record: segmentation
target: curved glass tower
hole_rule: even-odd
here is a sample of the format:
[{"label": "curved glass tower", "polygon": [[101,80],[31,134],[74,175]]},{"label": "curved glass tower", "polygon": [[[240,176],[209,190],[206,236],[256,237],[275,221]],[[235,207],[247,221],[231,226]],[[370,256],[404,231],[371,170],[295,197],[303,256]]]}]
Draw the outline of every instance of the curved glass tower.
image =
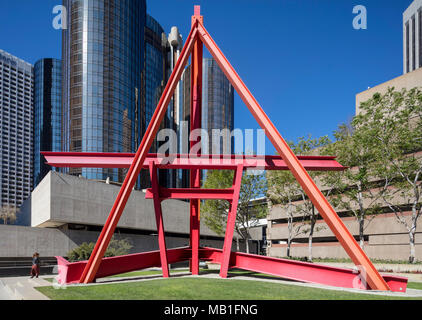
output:
[{"label": "curved glass tower", "polygon": [[[233,87],[214,59],[210,58],[203,58],[203,65],[202,98],[202,128],[208,131],[209,138],[212,139],[212,130],[217,129],[221,130],[228,129],[231,133],[234,129],[234,89]],[[190,65],[185,69],[183,85],[184,87],[184,103],[182,119],[190,124]],[[230,150],[229,154],[234,152],[233,139],[227,141],[227,147],[220,143],[220,153],[223,154],[225,150]],[[211,154],[211,140],[208,146],[202,147]]]},{"label": "curved glass tower", "polygon": [[[142,104],[144,91],[144,33],[146,21],[146,0],[64,0],[68,16],[68,29],[63,30],[63,101],[62,150],[72,152],[135,152],[138,146],[136,137],[142,132]],[[104,180],[108,177],[113,181],[121,182],[124,178],[126,170],[120,169],[90,169],[69,169],[70,174],[81,175],[86,178]]]},{"label": "curved glass tower", "polygon": [[145,36],[145,48],[146,52],[145,73],[145,117],[146,125],[148,125],[157,106],[167,80],[166,73],[167,75],[167,63],[166,40],[164,30],[160,24],[155,19],[148,15],[147,17]]},{"label": "curved glass tower", "polygon": [[42,151],[52,151],[57,152],[61,151],[61,133],[62,83],[62,64],[61,60],[48,58],[36,62],[34,68],[34,77],[35,81],[34,90],[34,155],[33,166],[34,188],[38,185],[48,172],[55,169],[44,164],[45,160],[40,153]]}]

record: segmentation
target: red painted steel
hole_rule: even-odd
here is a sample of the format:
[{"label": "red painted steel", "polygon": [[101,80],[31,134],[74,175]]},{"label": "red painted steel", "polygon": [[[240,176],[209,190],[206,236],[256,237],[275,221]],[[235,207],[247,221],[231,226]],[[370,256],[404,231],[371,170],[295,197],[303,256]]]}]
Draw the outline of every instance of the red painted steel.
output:
[{"label": "red painted steel", "polygon": [[[197,36],[191,56],[191,90],[190,123],[190,132],[201,128],[202,112],[202,83],[203,45]],[[200,200],[198,199],[191,198],[190,203],[190,245],[192,249],[192,258],[190,266],[190,269],[193,275],[199,275],[199,259],[200,231]],[[197,168],[192,168],[190,171],[190,188],[200,188],[201,178],[201,171]],[[197,24],[203,22],[203,18],[200,13],[200,6],[195,6],[195,13],[192,19],[192,28],[196,28]],[[192,149],[198,141],[191,141],[190,147],[191,151]]]},{"label": "red painted steel", "polygon": [[[235,252],[231,252],[230,267],[240,269],[278,276],[282,278],[303,282],[320,284],[338,287],[364,289],[370,289],[362,285],[362,275],[357,271],[350,269],[334,267],[291,260],[274,258],[250,254]],[[219,249],[209,248],[201,248],[200,253],[201,260],[209,261],[215,263],[220,263],[223,259],[223,251]],[[384,281],[388,283],[392,291],[401,292],[405,292],[407,285],[407,278],[395,276],[383,276]]]},{"label": "red painted steel", "polygon": [[352,260],[357,266],[361,266],[366,270],[368,277],[368,282],[371,288],[379,290],[390,290],[389,286],[380,275],[369,259],[346,227],[333,208],[319,189],[274,125],[258,103],[212,38],[201,23],[198,23],[198,31],[200,38],[229,80],[260,126],[265,130],[266,134],[276,149],[278,153],[286,162],[289,168],[314,205]]},{"label": "red painted steel", "polygon": [[[309,283],[316,283],[338,287],[353,288],[363,288],[359,273],[350,269],[333,267],[291,260],[274,258],[236,252],[232,252],[229,267],[278,276],[282,278]],[[160,251],[148,252],[109,258],[103,258],[96,278],[100,278],[123,273],[161,266]],[[58,262],[58,282],[61,284],[67,284],[78,283],[81,275],[88,261],[71,263],[61,257],[56,257]],[[182,248],[172,249],[167,250],[168,262],[172,264],[179,262],[188,261],[191,257],[191,249],[187,247]],[[221,264],[223,257],[223,251],[219,249],[209,248],[199,248],[199,255],[200,260]],[[383,275],[384,279],[388,284],[393,292],[405,292],[407,285],[407,279],[403,277]]]},{"label": "red painted steel", "polygon": [[184,68],[187,62],[194,43],[197,37],[197,29],[193,27],[187,39],[185,45],[177,62],[174,70],[169,80],[152,118],[131,166],[124,181],[120,191],[94,249],[81,277],[80,283],[89,283],[93,281],[101,264],[101,260],[108,246],[129,197],[132,191],[138,177],[143,164],[155,138],[159,129],[160,124],[163,120],[174,91],[182,74]]},{"label": "red painted steel", "polygon": [[[147,252],[108,258],[103,258],[97,273],[95,279],[144,269],[154,267],[161,267],[160,251],[150,251],[152,252]],[[58,261],[58,268],[59,272],[58,277],[58,282],[62,284],[67,284],[78,283],[83,272],[87,265],[88,261],[84,261],[71,263],[61,257],[56,257]],[[191,251],[187,246],[182,248],[172,249],[167,249],[167,255],[168,263],[171,264],[179,262],[188,261],[191,256]]]},{"label": "red painted steel", "polygon": [[228,213],[227,224],[225,234],[225,238],[223,248],[223,256],[220,271],[220,276],[225,279],[227,276],[229,265],[232,246],[234,232],[236,220],[238,203],[240,194],[240,191],[243,173],[243,166],[239,165],[236,170],[234,176],[232,189],[234,190],[233,199],[230,204],[229,212]]},{"label": "red painted steel", "polygon": [[[188,188],[184,189],[166,188],[161,187],[158,192],[160,200],[173,199],[187,199],[208,200],[212,199],[229,200],[231,201],[233,197],[234,191],[233,189],[210,189]],[[150,189],[147,189],[146,194],[146,199],[153,199],[154,195],[154,190]]]},{"label": "red painted steel", "polygon": [[155,212],[157,229],[159,246],[160,250],[160,257],[162,270],[164,279],[169,277],[169,269],[167,259],[167,250],[165,236],[163,215],[162,212],[161,201],[159,195],[159,187],[157,173],[157,169],[152,161],[150,164],[150,175],[152,187],[153,199]]},{"label": "red painted steel", "polygon": [[[153,162],[158,169],[186,169],[197,168],[209,170],[212,169],[220,169],[229,170],[234,169],[241,163],[245,169],[274,170],[289,170],[284,160],[278,156],[242,156],[232,155],[229,157],[221,155],[201,155],[201,157],[193,157],[189,155],[171,155],[169,158],[162,155],[153,154],[149,154],[145,160],[142,169],[148,169],[150,162]],[[114,153],[76,153],[54,152],[42,152],[47,161],[48,165],[55,167],[90,168],[129,168],[134,158],[135,154],[125,153],[120,154]],[[342,171],[347,169],[336,161],[334,156],[299,156],[297,157],[307,171]]]},{"label": "red painted steel", "polygon": [[[192,18],[192,28],[179,59],[162,96],[138,151],[135,156],[126,154],[118,156],[86,154],[82,156],[68,155],[77,159],[73,165],[86,166],[92,165],[125,166],[131,161],[129,171],[107,221],[88,262],[71,264],[58,257],[59,268],[66,271],[65,282],[80,276],[79,282],[90,283],[97,277],[135,270],[150,266],[164,265],[182,260],[191,259],[192,274],[197,274],[199,259],[211,260],[222,264],[220,276],[225,277],[229,267],[233,267],[276,275],[289,279],[347,287],[359,287],[359,275],[351,270],[322,266],[300,262],[231,252],[232,239],[239,195],[241,177],[247,157],[230,157],[228,164],[223,164],[221,157],[214,163],[210,156],[202,161],[209,163],[200,163],[193,166],[180,154],[175,157],[175,163],[167,164],[155,162],[162,160],[159,156],[147,155],[180,77],[189,55],[192,50],[192,64],[191,129],[200,128],[201,120],[202,47],[204,43],[221,68],[281,156],[277,158],[264,157],[256,160],[269,170],[289,169],[303,188],[317,209],[355,264],[363,268],[370,289],[384,290],[405,291],[407,279],[399,277],[382,277],[375,268],[311,178],[305,169],[343,170],[343,168],[331,158],[300,158],[295,155],[203,26],[203,18],[200,14],[199,7],[195,7],[195,14]],[[179,190],[160,188],[155,177],[153,187],[149,194],[157,204],[164,199],[183,196],[191,199],[191,243],[189,249],[166,250],[165,243],[160,242],[161,251],[112,258],[102,259],[106,249],[138,176],[143,166],[154,168],[175,167],[191,169],[191,188],[183,191]],[[199,249],[199,221],[200,215],[199,198],[228,196],[231,191],[231,206],[223,251],[216,249],[205,248]],[[214,165],[217,169],[237,167],[233,188],[228,191],[200,189],[200,169],[209,168]],[[164,232],[160,211],[156,205],[157,224],[162,241]],[[69,158],[46,154],[47,159],[51,158],[51,163],[67,162]],[[167,251],[167,264],[164,260]],[[305,161],[317,161],[312,164]]]}]

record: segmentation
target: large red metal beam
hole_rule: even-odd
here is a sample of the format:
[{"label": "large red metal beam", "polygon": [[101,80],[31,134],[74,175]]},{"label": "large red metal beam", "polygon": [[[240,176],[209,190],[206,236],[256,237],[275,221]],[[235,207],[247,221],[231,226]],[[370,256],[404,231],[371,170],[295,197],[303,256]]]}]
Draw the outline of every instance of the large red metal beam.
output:
[{"label": "large red metal beam", "polygon": [[228,213],[226,229],[225,234],[225,238],[223,248],[223,255],[221,263],[220,274],[221,278],[226,278],[227,276],[231,254],[232,245],[234,232],[236,221],[237,211],[240,194],[240,190],[242,181],[243,171],[243,166],[239,165],[234,174],[232,189],[234,189],[233,200],[230,204],[229,212]]},{"label": "large red metal beam", "polygon": [[[328,266],[291,260],[274,258],[236,252],[232,252],[229,267],[273,275],[286,279],[310,283],[316,283],[338,287],[365,289],[363,288],[360,273],[350,269],[332,267]],[[128,272],[140,270],[152,267],[161,267],[160,251],[148,252],[108,258],[103,258],[99,269],[96,278],[100,278]],[[87,261],[76,262],[71,263],[61,257],[56,257],[58,261],[58,283],[64,284],[78,283],[83,270],[87,266]],[[191,249],[187,247],[182,248],[172,249],[167,250],[168,263],[172,264],[177,262],[188,261],[191,257]],[[223,260],[223,251],[219,249],[209,248],[199,248],[199,259],[206,261],[221,264]],[[390,287],[392,291],[399,292],[406,292],[407,282],[406,278],[395,276],[384,275],[383,277]]]},{"label": "large red metal beam", "polygon": [[[150,252],[147,252],[108,258],[103,258],[101,264],[95,277],[95,279],[144,269],[154,267],[160,267],[161,265],[160,251],[154,251]],[[71,263],[61,257],[56,257],[58,264],[58,282],[61,284],[67,284],[78,283],[83,272],[87,265],[88,261],[83,261]],[[167,250],[167,260],[169,264],[186,261],[190,260],[191,254],[191,250],[187,247],[182,248],[172,249]]]},{"label": "large red metal beam", "polygon": [[94,280],[101,263],[103,257],[112,237],[116,227],[125,207],[129,197],[134,187],[148,153],[156,136],[174,92],[180,79],[194,44],[197,38],[197,29],[193,27],[187,39],[185,45],[177,62],[174,70],[169,80],[148,127],[133,161],[126,176],[120,191],[102,231],[99,237],[89,260],[81,276],[80,283],[90,283]]},{"label": "large red metal beam", "polygon": [[317,186],[284,139],[248,89],[203,25],[200,22],[197,27],[200,38],[212,55],[256,120],[268,137],[293,174],[329,227],[341,244],[354,263],[359,266],[365,269],[370,287],[379,290],[390,290],[389,286],[383,279],[365,253],[356,241]]},{"label": "large red metal beam", "polygon": [[[203,49],[203,44],[197,36],[191,56],[191,90],[190,123],[190,132],[201,128],[202,114],[202,83]],[[190,203],[190,245],[192,249],[192,258],[190,266],[190,269],[193,275],[199,275],[199,261],[200,231],[200,200],[191,198]],[[201,180],[201,170],[198,168],[191,168],[190,173],[190,188],[200,188]],[[191,27],[195,28],[199,23],[203,23],[203,18],[200,13],[200,6],[195,6],[195,13],[192,17],[192,22]],[[193,148],[198,141],[191,141],[190,150]]]},{"label": "large red metal beam", "polygon": [[[302,282],[315,283],[337,287],[363,289],[371,289],[364,286],[365,281],[361,282],[365,277],[357,271],[349,269],[328,266],[285,259],[281,259],[237,252],[231,252],[230,268],[235,268],[282,277],[283,278]],[[223,251],[219,249],[209,248],[200,248],[200,259],[215,263],[222,263],[223,259]],[[399,292],[406,292],[407,282],[407,278],[395,276],[386,276],[382,278],[388,284],[392,291]]]},{"label": "large red metal beam", "polygon": [[[274,170],[290,170],[284,160],[278,156],[244,156],[232,155],[228,156],[218,155],[201,155],[201,157],[193,157],[189,155],[170,155],[170,157],[154,154],[149,154],[146,158],[142,167],[144,169],[148,169],[151,161],[159,169],[189,169],[193,168],[209,170],[214,169],[234,170],[241,163],[245,169]],[[136,154],[126,153],[119,154],[115,153],[77,153],[55,152],[42,152],[47,161],[47,164],[53,167],[94,168],[129,168]],[[337,162],[333,156],[299,156],[297,157],[307,171],[342,171],[347,169]]]},{"label": "large red metal beam", "polygon": [[[233,199],[234,189],[212,189],[190,188],[181,189],[171,188],[164,188],[160,187],[158,193],[160,200],[173,199],[185,199],[208,200],[217,199],[222,200],[226,200],[230,201]],[[152,189],[147,189],[145,199],[153,199],[155,195],[155,191]]]},{"label": "large red metal beam", "polygon": [[163,214],[162,213],[161,200],[159,196],[159,191],[158,176],[157,169],[151,161],[150,166],[150,175],[152,187],[152,191],[156,220],[157,230],[160,253],[161,265],[164,279],[169,277],[169,270],[167,258],[167,249],[165,237],[164,224]]}]

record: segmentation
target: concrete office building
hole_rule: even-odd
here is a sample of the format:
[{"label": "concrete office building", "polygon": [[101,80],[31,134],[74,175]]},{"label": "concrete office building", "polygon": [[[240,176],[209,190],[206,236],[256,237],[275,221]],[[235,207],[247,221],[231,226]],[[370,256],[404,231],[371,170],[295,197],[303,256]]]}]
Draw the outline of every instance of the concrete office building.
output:
[{"label": "concrete office building", "polygon": [[[85,242],[96,242],[120,189],[119,184],[95,181],[58,172],[50,171],[34,190],[30,198],[25,201],[20,214],[21,226],[0,226],[0,242],[6,245],[0,246],[0,259],[7,256],[10,260],[30,257],[34,251],[38,251],[44,259],[56,256],[66,256],[69,251]],[[158,250],[158,243],[153,200],[147,200],[143,191],[134,190],[131,195],[116,229],[115,236],[120,239],[128,239],[133,245],[131,253],[143,252],[153,250]],[[172,248],[180,247],[189,245],[189,203],[176,200],[166,200],[162,204],[167,247]],[[223,246],[224,238],[210,230],[201,220],[201,246],[209,246],[219,248]],[[250,243],[251,252],[257,252],[257,243]],[[245,245],[241,242],[241,250],[245,251]],[[233,251],[237,247],[233,243]]]},{"label": "concrete office building", "polygon": [[[143,131],[140,113],[144,90],[144,82],[143,75],[145,59],[145,48],[146,4],[145,0],[92,0],[88,1],[74,0],[64,0],[68,16],[68,29],[63,30],[62,44],[63,78],[62,151],[79,152],[135,152],[137,148],[135,135],[139,135]],[[109,178],[113,181],[121,182],[125,178],[126,169],[101,169],[87,168],[85,169],[70,169],[69,173],[91,179],[105,180]],[[137,100],[136,91],[140,96]]]},{"label": "concrete office building", "polygon": [[26,62],[0,49],[0,166],[0,171],[1,175],[0,184],[0,206],[8,205],[16,207],[19,207],[30,194],[32,187],[33,121],[33,99],[34,89],[33,66]]},{"label": "concrete office building", "polygon": [[[368,223],[364,233],[364,249],[370,258],[390,260],[407,260],[409,256],[409,236],[405,227],[398,223],[394,213],[385,208],[384,213],[378,215]],[[282,257],[286,256],[288,229],[287,219],[284,206],[274,204],[269,211],[267,235],[268,245],[268,255],[276,257]],[[385,94],[389,88],[393,87],[399,91],[403,89],[409,90],[416,87],[422,89],[422,68],[420,68],[367,90],[356,95],[356,115],[361,112],[360,105],[364,102],[372,98],[375,93]],[[338,242],[323,220],[319,217],[313,239],[313,256],[320,258],[348,258],[347,254]],[[294,257],[308,257],[308,235],[302,234],[294,239],[291,252]],[[351,233],[358,239],[359,235],[358,223],[351,213],[335,207],[335,209]],[[419,222],[416,232],[416,259],[422,259],[422,227]],[[402,198],[397,197],[392,201],[396,204],[406,204]],[[410,217],[411,212],[405,212],[404,217]],[[422,152],[415,154],[422,160]],[[319,187],[325,187],[316,181]],[[381,207],[386,205],[380,202]],[[299,214],[296,219],[300,221]],[[301,204],[300,200],[295,204]]]},{"label": "concrete office building", "polygon": [[404,73],[410,72],[422,67],[422,0],[415,0],[406,10],[403,14],[403,67]]},{"label": "concrete office building", "polygon": [[35,63],[34,70],[35,87],[34,92],[34,161],[33,178],[34,188],[38,185],[49,171],[54,169],[46,165],[44,157],[39,153],[42,151],[52,151],[57,152],[61,151],[61,127],[62,95],[62,65],[61,60],[49,58],[40,60]]}]

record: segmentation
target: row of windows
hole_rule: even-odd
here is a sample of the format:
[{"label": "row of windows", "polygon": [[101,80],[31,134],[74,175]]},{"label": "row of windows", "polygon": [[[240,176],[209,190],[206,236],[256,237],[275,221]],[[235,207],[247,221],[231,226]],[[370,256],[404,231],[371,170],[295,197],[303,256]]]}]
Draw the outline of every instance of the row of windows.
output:
[{"label": "row of windows", "polygon": [[[418,11],[417,15],[413,15],[410,20],[406,23],[405,28],[406,46],[405,44],[406,56],[406,73],[414,70],[422,66],[422,7]],[[419,63],[417,66],[417,56],[419,59]],[[417,34],[419,35],[418,39],[416,38]],[[415,21],[418,20],[418,23]]]}]

